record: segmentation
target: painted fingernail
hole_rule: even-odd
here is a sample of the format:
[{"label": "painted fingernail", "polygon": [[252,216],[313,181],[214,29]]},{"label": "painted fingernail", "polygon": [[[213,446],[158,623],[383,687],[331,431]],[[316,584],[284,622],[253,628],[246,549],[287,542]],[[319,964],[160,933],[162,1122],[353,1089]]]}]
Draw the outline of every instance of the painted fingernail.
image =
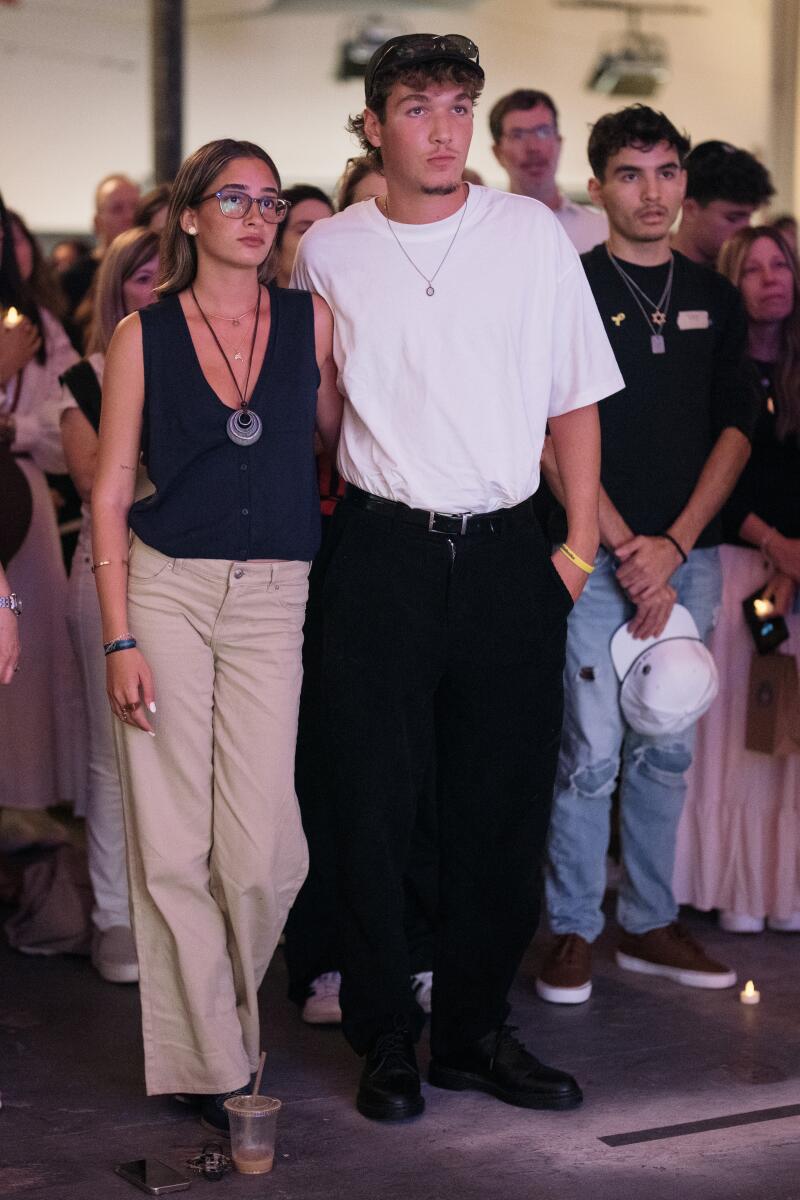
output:
[{"label": "painted fingernail", "polygon": [[156,703],[154,702],[150,702],[148,706],[150,712],[155,714],[157,710],[156,707]]},{"label": "painted fingernail", "polygon": [[156,735],[154,731],[147,731],[151,737],[155,738]]}]

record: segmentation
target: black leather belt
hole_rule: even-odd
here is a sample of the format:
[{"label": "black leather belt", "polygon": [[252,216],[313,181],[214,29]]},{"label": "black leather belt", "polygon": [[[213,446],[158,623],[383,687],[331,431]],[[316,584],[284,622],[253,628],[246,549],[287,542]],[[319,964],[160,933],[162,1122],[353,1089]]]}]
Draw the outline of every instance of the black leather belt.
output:
[{"label": "black leather belt", "polygon": [[511,508],[497,510],[487,513],[448,514],[414,508],[403,503],[376,496],[348,483],[345,490],[346,501],[360,508],[404,523],[421,527],[432,533],[463,536],[474,534],[496,532],[517,525],[530,523],[533,519],[533,510],[530,498]]}]

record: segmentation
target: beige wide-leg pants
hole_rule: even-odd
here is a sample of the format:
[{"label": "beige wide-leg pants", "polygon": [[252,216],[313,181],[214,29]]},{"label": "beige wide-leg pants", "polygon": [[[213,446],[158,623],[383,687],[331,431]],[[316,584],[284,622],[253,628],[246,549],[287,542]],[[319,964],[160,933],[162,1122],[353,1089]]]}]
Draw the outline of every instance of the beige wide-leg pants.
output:
[{"label": "beige wide-leg pants", "polygon": [[260,563],[168,558],[134,538],[130,559],[129,626],[153,672],[157,713],[150,718],[156,737],[114,721],[122,781],[132,918],[139,964],[147,1094],[171,1092],[221,1093],[246,1084],[260,1053],[257,994],[290,907],[307,873],[307,851],[294,790],[294,756],[302,670],[301,649],[309,564],[301,562]]}]

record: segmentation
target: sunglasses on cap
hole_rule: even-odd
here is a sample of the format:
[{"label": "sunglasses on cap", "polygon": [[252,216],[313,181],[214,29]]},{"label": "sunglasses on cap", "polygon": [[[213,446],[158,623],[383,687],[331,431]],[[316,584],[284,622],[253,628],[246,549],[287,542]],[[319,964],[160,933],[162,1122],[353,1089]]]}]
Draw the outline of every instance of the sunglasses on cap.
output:
[{"label": "sunglasses on cap", "polygon": [[479,53],[477,45],[470,39],[461,35],[409,34],[390,39],[374,53],[367,67],[365,78],[365,95],[369,102],[377,75],[395,65],[409,66],[436,61],[452,61],[466,66],[480,78],[484,79],[484,73],[479,63]]}]

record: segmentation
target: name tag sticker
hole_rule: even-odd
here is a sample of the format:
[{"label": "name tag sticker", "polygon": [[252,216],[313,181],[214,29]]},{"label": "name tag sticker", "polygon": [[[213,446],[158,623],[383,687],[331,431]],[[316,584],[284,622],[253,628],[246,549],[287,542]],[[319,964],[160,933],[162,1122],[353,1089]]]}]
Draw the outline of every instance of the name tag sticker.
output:
[{"label": "name tag sticker", "polygon": [[705,310],[682,310],[677,315],[677,325],[680,330],[695,330],[706,329],[710,327],[709,313]]}]

